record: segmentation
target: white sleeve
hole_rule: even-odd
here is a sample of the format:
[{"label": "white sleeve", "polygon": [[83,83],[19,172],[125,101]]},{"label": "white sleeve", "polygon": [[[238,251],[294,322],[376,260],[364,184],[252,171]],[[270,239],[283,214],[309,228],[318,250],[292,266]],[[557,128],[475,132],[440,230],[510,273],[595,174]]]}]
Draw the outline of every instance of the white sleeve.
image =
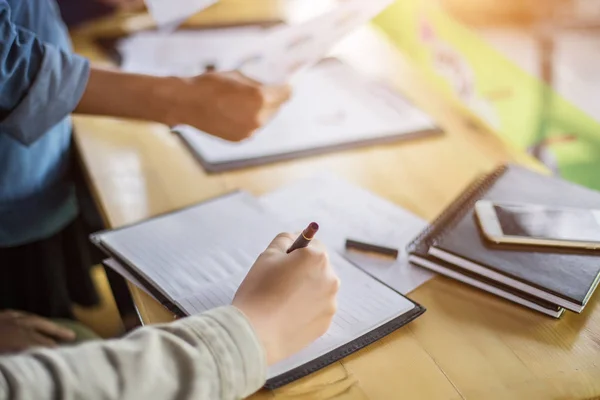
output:
[{"label": "white sleeve", "polygon": [[249,396],[264,384],[266,377],[266,358],[261,343],[245,316],[233,306],[227,306],[169,324],[142,328],[121,339],[92,342],[82,345],[57,349],[39,349],[16,355],[0,357],[0,399],[20,400],[31,399],[47,400],[54,399],[154,399],[158,400],[217,399],[237,399]]}]

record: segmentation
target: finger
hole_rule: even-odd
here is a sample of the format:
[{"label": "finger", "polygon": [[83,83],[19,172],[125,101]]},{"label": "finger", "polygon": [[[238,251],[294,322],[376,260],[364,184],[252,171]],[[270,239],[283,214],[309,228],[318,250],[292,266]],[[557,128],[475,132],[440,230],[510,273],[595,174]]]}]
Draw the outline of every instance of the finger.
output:
[{"label": "finger", "polygon": [[281,233],[276,236],[274,240],[271,242],[267,248],[267,251],[270,250],[278,252],[285,253],[293,243],[295,239],[295,236],[289,233]]},{"label": "finger", "polygon": [[53,348],[57,346],[57,345],[56,341],[49,337],[39,333],[35,332],[30,332],[29,337],[31,341],[32,346],[38,346],[42,347]]},{"label": "finger", "polygon": [[5,310],[1,312],[0,313],[0,320],[9,319],[15,319],[20,318],[25,315],[23,312],[12,310],[8,309],[10,310]]},{"label": "finger", "polygon": [[291,87],[286,85],[287,86],[266,86],[262,88],[264,99],[265,107],[270,108],[277,108],[290,99],[292,92]]},{"label": "finger", "polygon": [[58,325],[51,321],[37,316],[30,316],[22,321],[24,326],[27,326],[46,336],[48,336],[61,341],[71,341],[75,340],[76,336],[75,332],[71,330]]},{"label": "finger", "polygon": [[261,127],[265,125],[269,122],[274,118],[276,114],[278,114],[280,110],[280,106],[275,106],[277,107],[272,107],[264,108],[259,112],[258,121],[261,126]]}]

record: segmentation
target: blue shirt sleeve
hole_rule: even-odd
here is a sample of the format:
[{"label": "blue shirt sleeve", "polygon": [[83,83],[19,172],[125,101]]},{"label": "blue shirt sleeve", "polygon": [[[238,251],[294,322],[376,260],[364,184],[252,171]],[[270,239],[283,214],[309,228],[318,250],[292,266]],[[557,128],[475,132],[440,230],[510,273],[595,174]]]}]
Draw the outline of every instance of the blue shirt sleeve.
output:
[{"label": "blue shirt sleeve", "polygon": [[84,58],[39,40],[33,32],[16,25],[11,20],[10,7],[5,0],[0,0],[0,132],[8,134],[25,145],[30,145],[47,131],[66,117],[73,111],[81,99],[89,77],[89,62]]}]

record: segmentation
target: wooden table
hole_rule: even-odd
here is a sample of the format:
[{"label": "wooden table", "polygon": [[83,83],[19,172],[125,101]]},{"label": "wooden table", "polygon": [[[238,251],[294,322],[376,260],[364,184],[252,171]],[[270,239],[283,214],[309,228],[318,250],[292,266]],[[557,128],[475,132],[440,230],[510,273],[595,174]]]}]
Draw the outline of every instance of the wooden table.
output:
[{"label": "wooden table", "polygon": [[[182,144],[164,125],[103,118],[79,117],[75,119],[77,143],[98,205],[108,227],[117,227],[198,202],[236,188],[242,188],[259,195],[301,178],[324,171],[331,171],[427,219],[433,219],[477,175],[507,161],[538,167],[529,157],[511,148],[464,112],[460,107],[431,90],[416,71],[379,39],[373,39],[374,31],[366,30],[345,42],[338,52],[364,72],[389,78],[418,105],[431,114],[445,131],[445,136],[389,145],[372,147],[216,175],[207,175]],[[312,375],[273,392],[260,392],[254,398],[335,399],[539,399],[594,398],[600,395],[600,313],[598,296],[594,296],[583,315],[568,313],[560,320],[555,320],[451,280],[438,277],[411,293],[410,297],[428,308],[424,316],[380,341]],[[131,286],[132,295],[145,324],[172,321],[172,316],[142,292]],[[103,61],[103,56],[87,36],[75,36],[76,50],[97,61]]]}]

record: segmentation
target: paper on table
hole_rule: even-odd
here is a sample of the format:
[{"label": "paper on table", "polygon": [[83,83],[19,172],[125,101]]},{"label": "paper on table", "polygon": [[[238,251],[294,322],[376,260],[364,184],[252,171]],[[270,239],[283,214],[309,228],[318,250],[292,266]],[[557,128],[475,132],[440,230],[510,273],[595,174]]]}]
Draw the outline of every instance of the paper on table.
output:
[{"label": "paper on table", "polygon": [[232,143],[203,133],[189,126],[179,126],[174,128],[202,159],[209,164],[226,164],[230,162],[261,159],[266,157],[337,146],[348,143],[379,139],[435,129],[435,123],[424,113],[410,104],[398,93],[386,87],[375,84],[348,66],[336,60],[326,60],[304,73],[294,84],[293,97],[274,119],[249,139],[239,143]]},{"label": "paper on table", "polygon": [[217,70],[232,70],[237,68],[241,55],[250,47],[265,36],[265,29],[258,27],[234,27],[234,28],[188,31],[184,30],[171,33],[156,31],[141,32],[122,39],[118,42],[116,47],[121,57],[121,68],[129,72],[140,73],[161,76],[193,76],[204,73],[209,65]]},{"label": "paper on table", "polygon": [[255,47],[253,52],[242,61],[240,70],[247,76],[261,82],[269,84],[279,84],[291,81],[297,73],[310,67],[326,56],[329,51],[346,35],[369,21],[391,4],[394,0],[346,0],[333,10],[306,22],[293,26],[275,29]]},{"label": "paper on table", "polygon": [[196,13],[218,2],[220,0],[145,0],[146,5],[151,15],[159,27],[171,27],[175,28],[187,19]]},{"label": "paper on table", "polygon": [[[427,270],[410,265],[405,250],[406,245],[423,230],[427,223],[413,214],[385,200],[330,174],[325,174],[304,180],[261,197],[261,203],[273,213],[291,229],[300,226],[305,226],[312,221],[317,221],[321,227],[317,237],[332,249],[343,255],[366,272],[403,294],[407,294],[430,279],[434,275]],[[400,253],[399,259],[390,261],[345,251],[345,242],[347,238],[398,249]]]}]

